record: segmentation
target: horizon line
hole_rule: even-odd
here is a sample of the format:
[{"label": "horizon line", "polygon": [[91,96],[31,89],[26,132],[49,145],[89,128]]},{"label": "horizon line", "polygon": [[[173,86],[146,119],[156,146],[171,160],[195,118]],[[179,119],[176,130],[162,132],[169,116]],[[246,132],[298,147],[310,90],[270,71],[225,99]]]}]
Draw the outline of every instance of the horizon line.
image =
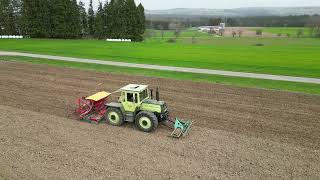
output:
[{"label": "horizon line", "polygon": [[234,9],[251,8],[320,8],[320,5],[316,6],[247,6],[231,8],[199,8],[201,7],[197,8],[183,8],[185,7],[179,8],[173,8],[157,9],[147,9],[146,7],[146,10],[151,11],[162,11],[169,10],[186,9],[196,9],[213,10],[230,10]]}]

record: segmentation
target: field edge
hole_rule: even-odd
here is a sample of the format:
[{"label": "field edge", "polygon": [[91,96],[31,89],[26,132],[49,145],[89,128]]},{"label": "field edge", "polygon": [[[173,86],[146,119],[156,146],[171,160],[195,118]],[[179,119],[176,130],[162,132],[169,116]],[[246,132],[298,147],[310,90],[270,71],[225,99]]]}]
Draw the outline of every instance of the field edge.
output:
[{"label": "field edge", "polygon": [[297,93],[303,93],[307,94],[320,95],[320,85],[314,84],[304,83],[300,83],[281,81],[265,80],[249,78],[230,77],[218,75],[212,75],[189,73],[177,72],[158,70],[152,70],[137,68],[115,67],[117,66],[101,65],[84,63],[80,63],[61,61],[53,61],[46,59],[32,58],[28,57],[6,56],[0,56],[0,61],[10,61],[23,62],[37,64],[43,64],[51,66],[61,67],[95,71],[108,73],[115,74],[129,74],[141,76],[154,77],[174,79],[181,80],[189,80],[197,82],[201,82],[234,86],[245,88],[265,89],[270,90],[283,91]]}]

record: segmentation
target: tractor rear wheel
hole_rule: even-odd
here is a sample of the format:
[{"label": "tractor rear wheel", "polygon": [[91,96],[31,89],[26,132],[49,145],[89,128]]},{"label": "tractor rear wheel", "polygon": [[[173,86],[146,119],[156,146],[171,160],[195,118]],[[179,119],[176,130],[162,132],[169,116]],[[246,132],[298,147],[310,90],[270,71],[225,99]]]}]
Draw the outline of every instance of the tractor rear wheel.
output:
[{"label": "tractor rear wheel", "polygon": [[136,115],[135,122],[136,126],[140,129],[139,130],[146,132],[150,132],[157,128],[158,124],[158,119],[154,113],[149,112],[145,111],[141,111]]},{"label": "tractor rear wheel", "polygon": [[118,108],[111,107],[107,108],[106,114],[106,118],[108,123],[114,126],[121,126],[124,122],[123,114],[122,113],[120,109]]}]

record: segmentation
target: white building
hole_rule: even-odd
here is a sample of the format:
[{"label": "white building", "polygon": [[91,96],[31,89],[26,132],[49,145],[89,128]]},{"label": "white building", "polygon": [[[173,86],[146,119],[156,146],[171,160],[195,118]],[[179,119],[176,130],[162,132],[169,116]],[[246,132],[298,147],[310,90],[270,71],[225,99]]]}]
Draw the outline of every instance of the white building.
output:
[{"label": "white building", "polygon": [[219,33],[223,30],[225,29],[225,23],[220,23],[220,25],[218,26],[202,26],[198,27],[198,30],[201,32],[210,32],[214,31],[215,33]]}]

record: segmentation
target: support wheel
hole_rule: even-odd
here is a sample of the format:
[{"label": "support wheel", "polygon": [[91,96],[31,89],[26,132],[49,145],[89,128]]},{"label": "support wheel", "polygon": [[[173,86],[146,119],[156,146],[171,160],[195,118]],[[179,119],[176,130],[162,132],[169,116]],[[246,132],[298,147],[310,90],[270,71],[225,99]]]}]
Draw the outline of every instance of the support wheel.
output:
[{"label": "support wheel", "polygon": [[106,118],[108,123],[114,126],[120,126],[124,123],[124,119],[122,113],[120,109],[112,107],[108,107],[110,108],[107,108],[106,114]]},{"label": "support wheel", "polygon": [[151,132],[155,129],[157,128],[158,124],[158,119],[155,115],[155,114],[150,112],[144,111],[142,111],[138,113],[135,119],[135,123],[139,130],[146,132]]}]

